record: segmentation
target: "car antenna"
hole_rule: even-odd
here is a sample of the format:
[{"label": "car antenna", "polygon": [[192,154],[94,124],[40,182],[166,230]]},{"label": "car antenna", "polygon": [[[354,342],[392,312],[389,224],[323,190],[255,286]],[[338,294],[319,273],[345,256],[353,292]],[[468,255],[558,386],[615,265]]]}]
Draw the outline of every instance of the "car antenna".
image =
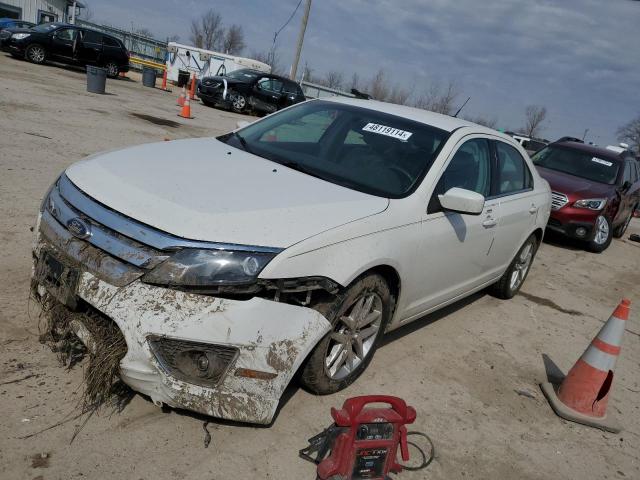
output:
[{"label": "car antenna", "polygon": [[467,99],[453,116],[455,118],[457,118],[458,115],[462,110],[466,104],[467,104],[471,97],[468,97]]}]

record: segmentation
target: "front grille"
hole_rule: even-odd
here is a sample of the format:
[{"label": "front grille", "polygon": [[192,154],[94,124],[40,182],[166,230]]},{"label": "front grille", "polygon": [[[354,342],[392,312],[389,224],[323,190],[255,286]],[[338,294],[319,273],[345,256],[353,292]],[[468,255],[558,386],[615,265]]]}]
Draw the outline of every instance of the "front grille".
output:
[{"label": "front grille", "polygon": [[558,210],[565,206],[568,202],[568,198],[565,194],[557,192],[553,192],[551,193],[552,197],[552,202],[551,209],[554,210]]},{"label": "front grille", "polygon": [[106,207],[77,188],[64,174],[52,190],[44,203],[46,211],[56,220],[59,226],[71,233],[82,242],[87,242],[115,258],[141,269],[152,269],[168,258],[172,253],[182,248],[192,248],[246,251],[270,253],[279,253],[282,249],[276,248],[246,245],[239,245],[183,239],[141,223]]}]

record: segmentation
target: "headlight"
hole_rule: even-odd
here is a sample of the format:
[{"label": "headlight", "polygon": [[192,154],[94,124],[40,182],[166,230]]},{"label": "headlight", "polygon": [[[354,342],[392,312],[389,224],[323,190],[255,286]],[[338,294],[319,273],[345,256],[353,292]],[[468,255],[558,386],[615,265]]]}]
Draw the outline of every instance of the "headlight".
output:
[{"label": "headlight", "polygon": [[12,35],[12,38],[19,40],[29,37],[31,35],[28,33],[17,33]]},{"label": "headlight", "polygon": [[216,250],[184,249],[176,253],[142,277],[142,281],[153,284],[171,286],[196,287],[248,284],[254,282],[257,276],[262,270],[277,253],[270,253],[239,251]]},{"label": "headlight", "polygon": [[594,210],[602,210],[606,204],[607,200],[605,199],[582,199],[584,200],[579,200],[574,203],[573,206],[578,208],[582,208]]}]

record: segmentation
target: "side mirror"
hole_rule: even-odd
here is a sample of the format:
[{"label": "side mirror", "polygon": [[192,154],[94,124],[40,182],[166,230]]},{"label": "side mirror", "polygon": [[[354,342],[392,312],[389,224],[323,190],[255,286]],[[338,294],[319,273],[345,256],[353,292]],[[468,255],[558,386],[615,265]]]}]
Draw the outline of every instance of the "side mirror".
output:
[{"label": "side mirror", "polygon": [[236,128],[239,129],[243,128],[249,125],[250,123],[250,122],[243,120],[239,120],[236,124]]},{"label": "side mirror", "polygon": [[485,199],[484,196],[476,192],[456,187],[450,189],[443,195],[438,196],[441,205],[443,209],[463,214],[477,215],[481,214],[484,208]]}]

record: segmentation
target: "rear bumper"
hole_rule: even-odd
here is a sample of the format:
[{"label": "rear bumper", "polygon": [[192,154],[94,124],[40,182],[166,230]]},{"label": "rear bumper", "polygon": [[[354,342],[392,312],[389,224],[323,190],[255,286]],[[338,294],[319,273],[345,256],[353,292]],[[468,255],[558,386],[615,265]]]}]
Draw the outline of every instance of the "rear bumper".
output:
[{"label": "rear bumper", "polygon": [[[273,419],[281,396],[294,374],[317,343],[330,329],[330,323],[316,310],[258,298],[240,301],[187,293],[142,283],[139,279],[139,270],[102,252],[86,242],[74,237],[46,211],[38,219],[33,257],[37,259],[45,251],[79,271],[80,275],[75,295],[117,324],[126,340],[128,351],[120,363],[121,379],[133,389],[149,396],[156,403],[195,411],[216,417],[249,423],[268,424]],[[150,341],[158,337],[236,349],[237,353],[215,385],[204,386],[177,378],[155,354]],[[98,264],[91,263],[89,256],[102,259]],[[260,373],[249,375],[247,371]],[[37,286],[39,292],[45,287]]]}]

